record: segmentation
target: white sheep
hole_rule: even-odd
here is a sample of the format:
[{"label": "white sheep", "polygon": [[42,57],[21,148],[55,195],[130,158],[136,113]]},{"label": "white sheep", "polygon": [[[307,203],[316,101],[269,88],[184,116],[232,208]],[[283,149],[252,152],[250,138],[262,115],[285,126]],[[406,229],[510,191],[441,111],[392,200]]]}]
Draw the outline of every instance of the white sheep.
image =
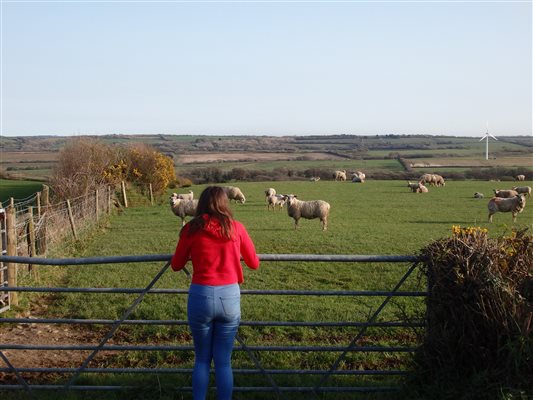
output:
[{"label": "white sheep", "polygon": [[355,171],[357,172],[352,173],[352,182],[358,183],[356,182],[364,183],[366,178],[366,176],[363,172],[359,171]]},{"label": "white sheep", "polygon": [[194,194],[192,190],[189,190],[189,192],[185,194],[179,194],[173,193],[173,196],[175,196],[181,199],[186,200],[193,200],[194,198]]},{"label": "white sheep", "polygon": [[346,181],[346,170],[338,170],[334,172],[333,176],[335,181]]},{"label": "white sheep", "polygon": [[475,192],[474,194],[474,198],[480,199],[484,198],[484,194],[479,192]]},{"label": "white sheep", "polygon": [[299,218],[312,219],[319,218],[322,225],[322,230],[327,230],[327,221],[330,209],[330,204],[322,200],[304,201],[297,199],[295,195],[290,194],[285,196],[287,207],[288,215],[294,219],[295,223],[295,229],[297,229],[299,225]]},{"label": "white sheep", "polygon": [[517,175],[515,178],[516,181],[525,181],[525,175],[519,174],[521,175]]},{"label": "white sheep", "polygon": [[514,196],[516,197],[508,198],[494,197],[489,200],[488,207],[489,214],[488,215],[488,221],[492,223],[492,217],[495,213],[500,212],[511,212],[513,221],[514,222],[516,221],[516,217],[518,213],[522,212],[526,204],[525,196],[521,195]]},{"label": "white sheep", "polygon": [[419,182],[420,182],[425,185],[425,184],[429,184],[431,185],[433,184],[434,176],[433,174],[425,173],[419,178]]},{"label": "white sheep", "polygon": [[420,183],[419,182],[419,186],[417,190],[416,189],[416,193],[428,193],[429,190],[428,189],[426,186]]},{"label": "white sheep", "polygon": [[229,200],[234,200],[235,202],[239,202],[243,204],[245,203],[246,199],[243,193],[240,189],[240,188],[232,186],[224,186],[223,188],[227,195]]},{"label": "white sheep", "polygon": [[195,215],[198,203],[198,200],[195,199],[191,200],[182,199],[177,196],[176,197],[174,193],[170,198],[170,203],[171,209],[175,215],[182,219],[182,226],[185,225],[185,216],[193,216]]},{"label": "white sheep", "polygon": [[266,197],[266,201],[268,201],[268,197],[271,196],[277,195],[276,194],[276,190],[273,188],[269,188],[264,191]]},{"label": "white sheep", "polygon": [[312,182],[316,182],[320,180],[320,176],[316,176],[315,178],[314,176],[310,178],[311,183]]},{"label": "white sheep", "polygon": [[513,190],[517,192],[519,194],[524,194],[529,197],[531,196],[532,188],[528,186],[524,186],[520,187],[513,187]]},{"label": "white sheep", "polygon": [[267,198],[267,209],[270,209],[271,206],[273,210],[275,210],[276,206],[281,210],[283,207],[285,203],[285,196],[280,194],[276,194],[278,195],[272,195],[268,197]]},{"label": "white sheep", "polygon": [[505,198],[510,198],[514,197],[518,195],[518,192],[514,190],[507,190],[493,189],[495,198],[496,197]]},{"label": "white sheep", "polygon": [[433,182],[435,186],[445,186],[445,181],[443,177],[441,175],[433,174]]}]

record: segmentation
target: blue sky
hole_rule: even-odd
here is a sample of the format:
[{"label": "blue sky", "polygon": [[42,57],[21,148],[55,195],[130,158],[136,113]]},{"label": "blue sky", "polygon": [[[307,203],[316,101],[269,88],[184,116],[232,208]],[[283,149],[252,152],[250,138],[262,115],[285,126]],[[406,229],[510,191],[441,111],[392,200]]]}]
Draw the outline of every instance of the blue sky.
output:
[{"label": "blue sky", "polygon": [[532,135],[532,2],[104,2],[2,2],[2,91],[1,123],[2,135],[157,134],[231,134],[280,135],[327,134],[417,134],[482,135],[488,119],[490,132],[496,135]]}]

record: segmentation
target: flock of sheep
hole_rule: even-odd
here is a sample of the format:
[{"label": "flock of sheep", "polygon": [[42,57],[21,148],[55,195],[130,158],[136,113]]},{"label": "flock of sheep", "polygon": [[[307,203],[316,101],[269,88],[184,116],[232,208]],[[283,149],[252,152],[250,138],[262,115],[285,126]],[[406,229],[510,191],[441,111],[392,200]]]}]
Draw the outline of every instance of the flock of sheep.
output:
[{"label": "flock of sheep", "polygon": [[[330,208],[330,204],[323,200],[302,201],[292,194],[277,194],[275,188],[269,188],[264,191],[268,210],[282,209],[286,204],[288,216],[294,219],[295,229],[299,227],[299,219],[319,219],[323,230],[327,230],[328,219]],[[531,186],[516,186],[508,190],[494,190],[494,195],[487,204],[489,214],[488,221],[492,223],[492,216],[498,212],[511,212],[514,223],[518,214],[524,210],[526,202],[526,196],[531,196]],[[182,194],[173,193],[170,199],[171,208],[174,214],[181,218],[183,226],[187,216],[194,216],[198,203],[191,189],[188,193]],[[414,183],[408,182],[407,186],[414,193],[428,193],[428,186],[445,187],[445,181],[442,176],[435,174],[423,174],[418,181]],[[223,186],[230,200],[244,204],[246,199],[243,193],[238,187],[230,186]],[[364,173],[357,171],[352,174],[352,182],[364,183],[366,177]],[[335,181],[346,181],[346,170],[340,170],[334,172],[333,177]],[[517,175],[516,181],[525,181],[525,175]],[[482,193],[476,192],[474,198],[484,198]],[[313,177],[310,181],[319,181],[319,177]]]},{"label": "flock of sheep", "polygon": [[[323,231],[327,229],[327,221],[329,214],[330,204],[322,200],[306,201],[299,200],[296,195],[291,194],[287,195],[276,194],[275,189],[270,188],[265,191],[267,204],[267,208],[272,208],[273,210],[277,208],[282,209],[286,203],[289,216],[294,219],[296,229],[301,218],[310,219],[319,218],[321,222]],[[170,204],[172,212],[182,220],[182,226],[185,225],[185,218],[188,216],[194,216],[198,204],[198,200],[194,198],[193,192],[189,191],[190,193],[182,194],[173,193],[170,197]],[[229,199],[244,204],[246,199],[243,193],[239,188],[231,186],[223,186]]]}]

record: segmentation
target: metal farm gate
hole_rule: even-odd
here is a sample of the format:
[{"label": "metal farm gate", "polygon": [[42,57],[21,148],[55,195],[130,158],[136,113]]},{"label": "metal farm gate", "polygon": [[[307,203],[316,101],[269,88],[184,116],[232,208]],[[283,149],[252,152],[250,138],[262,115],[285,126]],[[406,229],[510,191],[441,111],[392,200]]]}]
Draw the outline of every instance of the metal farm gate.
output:
[{"label": "metal farm gate", "polygon": [[[324,394],[353,396],[357,393],[394,392],[399,389],[399,384],[393,385],[382,384],[378,379],[390,377],[398,383],[409,371],[404,368],[378,369],[341,367],[349,354],[355,353],[391,355],[416,352],[418,344],[400,346],[364,344],[368,330],[377,328],[393,332],[388,335],[394,337],[394,330],[405,328],[423,330],[425,325],[423,320],[384,321],[378,318],[386,306],[396,297],[410,298],[420,302],[427,293],[427,286],[420,291],[401,290],[402,286],[418,267],[419,259],[414,256],[315,255],[301,254],[259,254],[261,262],[299,262],[322,263],[362,263],[367,264],[384,263],[395,268],[404,268],[403,276],[391,287],[382,291],[354,290],[241,290],[242,296],[266,295],[271,296],[335,296],[347,298],[379,298],[366,321],[241,321],[241,327],[294,327],[317,328],[340,327],[350,329],[348,345],[290,345],[268,346],[248,345],[238,332],[234,351],[245,353],[255,368],[244,369],[234,368],[234,375],[259,375],[269,384],[261,386],[234,386],[234,393],[246,397],[248,393],[265,393],[266,398],[292,398],[298,394],[312,398],[323,398]],[[162,320],[128,319],[147,294],[187,295],[187,289],[165,288],[153,288],[169,267],[170,255],[159,255],[52,259],[1,255],[0,265],[7,263],[80,267],[91,268],[91,264],[103,264],[160,262],[164,265],[147,287],[141,288],[101,287],[94,288],[68,287],[33,287],[28,286],[8,287],[3,283],[2,291],[9,292],[69,293],[123,293],[137,296],[119,319],[0,318],[0,322],[5,328],[14,324],[23,328],[27,324],[53,324],[59,327],[66,324],[105,325],[107,332],[96,345],[76,345],[60,343],[54,344],[0,343],[0,375],[11,376],[10,384],[0,382],[0,393],[25,391],[30,398],[37,398],[42,391],[103,391],[136,389],[134,384],[115,385],[88,384],[80,378],[96,374],[183,374],[191,375],[191,368],[97,368],[89,366],[99,352],[140,352],[169,351],[193,354],[192,343],[184,345],[113,345],[108,343],[121,325],[187,325],[186,317],[182,320]],[[9,354],[17,351],[43,352],[84,351],[89,354],[77,368],[44,368],[18,367],[11,362]],[[271,354],[275,352],[302,352],[307,354],[329,352],[334,360],[327,369],[270,369],[264,366],[261,357],[265,352]],[[54,374],[56,384],[43,384],[29,383],[26,374]],[[295,386],[277,384],[278,376],[292,376],[297,382]],[[354,380],[343,386],[331,384],[332,377],[340,376]],[[305,386],[299,385],[301,376],[313,376],[312,383]],[[176,392],[190,393],[193,388],[181,386],[171,389]],[[364,385],[356,380],[377,378],[376,384]]]}]

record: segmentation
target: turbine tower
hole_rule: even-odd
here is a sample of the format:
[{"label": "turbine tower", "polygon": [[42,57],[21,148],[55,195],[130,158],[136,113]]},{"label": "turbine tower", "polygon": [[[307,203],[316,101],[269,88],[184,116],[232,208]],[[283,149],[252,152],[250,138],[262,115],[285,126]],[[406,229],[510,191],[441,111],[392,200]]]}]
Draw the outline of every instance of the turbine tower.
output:
[{"label": "turbine tower", "polygon": [[489,159],[488,154],[488,150],[489,136],[495,140],[499,140],[497,138],[488,132],[488,120],[487,123],[487,129],[485,135],[479,141],[486,140],[486,155],[485,159],[487,160]]}]

